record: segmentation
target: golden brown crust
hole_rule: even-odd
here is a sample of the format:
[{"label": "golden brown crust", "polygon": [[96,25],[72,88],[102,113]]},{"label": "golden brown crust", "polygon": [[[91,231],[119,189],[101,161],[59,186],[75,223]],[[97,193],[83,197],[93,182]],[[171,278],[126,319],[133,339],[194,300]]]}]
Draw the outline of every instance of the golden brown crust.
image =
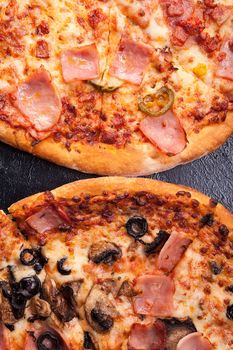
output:
[{"label": "golden brown crust", "polygon": [[[163,194],[169,194],[174,195],[179,191],[184,190],[190,192],[193,198],[197,199],[202,205],[209,205],[210,198],[202,193],[188,187],[181,185],[177,185],[150,179],[138,178],[110,177],[103,177],[101,178],[83,180],[64,185],[51,191],[55,197],[70,198],[74,196],[78,196],[83,193],[87,193],[91,195],[101,195],[103,191],[114,192],[119,192],[123,193],[127,191],[128,193],[144,190],[158,195]],[[223,222],[227,225],[231,231],[233,228],[233,214],[222,205],[218,204],[215,209],[215,215]],[[39,193],[18,201],[10,206],[9,211],[11,214],[23,207],[24,204],[30,205],[39,197],[40,193]]]},{"label": "golden brown crust", "polygon": [[183,152],[175,156],[171,157],[164,155],[149,143],[135,145],[131,144],[122,149],[110,145],[100,144],[89,145],[76,142],[70,152],[60,143],[56,142],[50,137],[36,145],[32,147],[32,140],[23,129],[14,129],[5,122],[0,120],[0,139],[5,142],[13,146],[55,163],[59,165],[89,173],[93,173],[101,175],[115,175],[132,176],[147,175],[169,169],[181,164],[189,162],[213,151],[226,141],[233,131],[233,112],[229,112],[224,123],[206,126],[198,133],[193,132],[187,136],[188,142],[187,146]]}]

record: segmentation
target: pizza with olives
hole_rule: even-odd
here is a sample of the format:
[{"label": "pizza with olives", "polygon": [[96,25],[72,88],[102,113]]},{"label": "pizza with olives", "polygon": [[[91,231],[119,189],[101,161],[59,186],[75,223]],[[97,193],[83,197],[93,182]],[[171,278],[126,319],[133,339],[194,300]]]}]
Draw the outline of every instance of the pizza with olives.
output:
[{"label": "pizza with olives", "polygon": [[161,171],[188,162],[212,151],[224,142],[232,134],[233,116],[232,108],[233,98],[233,39],[232,34],[233,8],[231,0],[66,0],[1,0],[0,5],[0,140],[18,148],[61,165],[86,172],[111,175],[143,175]]},{"label": "pizza with olives", "polygon": [[129,179],[117,177],[77,181],[52,191],[38,194],[15,203],[9,209],[9,215],[0,212],[0,335],[0,350],[7,350],[195,350],[231,350],[233,346],[233,262],[232,258],[233,238],[233,216],[222,205],[202,194],[188,188],[147,179]]}]

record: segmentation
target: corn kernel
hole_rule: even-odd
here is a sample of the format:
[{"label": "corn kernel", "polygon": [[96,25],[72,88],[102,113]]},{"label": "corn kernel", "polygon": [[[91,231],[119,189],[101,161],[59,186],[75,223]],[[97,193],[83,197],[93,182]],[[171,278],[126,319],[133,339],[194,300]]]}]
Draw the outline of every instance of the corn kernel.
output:
[{"label": "corn kernel", "polygon": [[207,72],[207,68],[206,64],[201,63],[199,64],[195,67],[193,68],[193,72],[196,76],[200,78],[204,76],[204,74],[205,76]]}]

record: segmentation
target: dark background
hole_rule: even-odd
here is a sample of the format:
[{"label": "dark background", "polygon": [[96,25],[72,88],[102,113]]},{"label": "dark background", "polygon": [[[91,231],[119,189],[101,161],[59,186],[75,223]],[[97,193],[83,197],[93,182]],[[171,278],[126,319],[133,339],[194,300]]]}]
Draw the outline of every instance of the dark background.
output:
[{"label": "dark background", "polygon": [[[46,161],[37,158],[31,155],[14,149],[4,144],[0,143],[0,209],[6,209],[11,204],[18,200],[41,191],[50,190],[66,183],[80,179],[95,177],[94,175],[85,174],[72,170],[57,166]],[[232,200],[233,188],[233,138],[232,138],[215,152],[203,158],[186,165],[178,167],[169,171],[154,175],[149,177],[165,181],[190,186],[204,193],[221,202],[227,207],[233,211],[233,204]]]}]

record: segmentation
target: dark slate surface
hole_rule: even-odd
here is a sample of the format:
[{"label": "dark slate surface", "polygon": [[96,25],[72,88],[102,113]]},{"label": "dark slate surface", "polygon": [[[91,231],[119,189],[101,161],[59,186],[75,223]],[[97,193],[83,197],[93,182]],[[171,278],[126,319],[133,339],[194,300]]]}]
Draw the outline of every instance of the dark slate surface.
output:
[{"label": "dark slate surface", "polygon": [[[5,209],[11,204],[18,200],[35,193],[46,190],[50,190],[66,183],[76,180],[94,177],[94,175],[87,175],[72,170],[57,166],[46,161],[36,158],[31,155],[14,149],[4,144],[0,143],[0,208]],[[169,171],[151,176],[152,178],[174,183],[190,186],[204,193],[221,202],[227,207],[233,211],[233,203],[232,199],[233,193],[233,137],[228,142],[215,152],[205,157],[190,164],[178,167]]]}]

